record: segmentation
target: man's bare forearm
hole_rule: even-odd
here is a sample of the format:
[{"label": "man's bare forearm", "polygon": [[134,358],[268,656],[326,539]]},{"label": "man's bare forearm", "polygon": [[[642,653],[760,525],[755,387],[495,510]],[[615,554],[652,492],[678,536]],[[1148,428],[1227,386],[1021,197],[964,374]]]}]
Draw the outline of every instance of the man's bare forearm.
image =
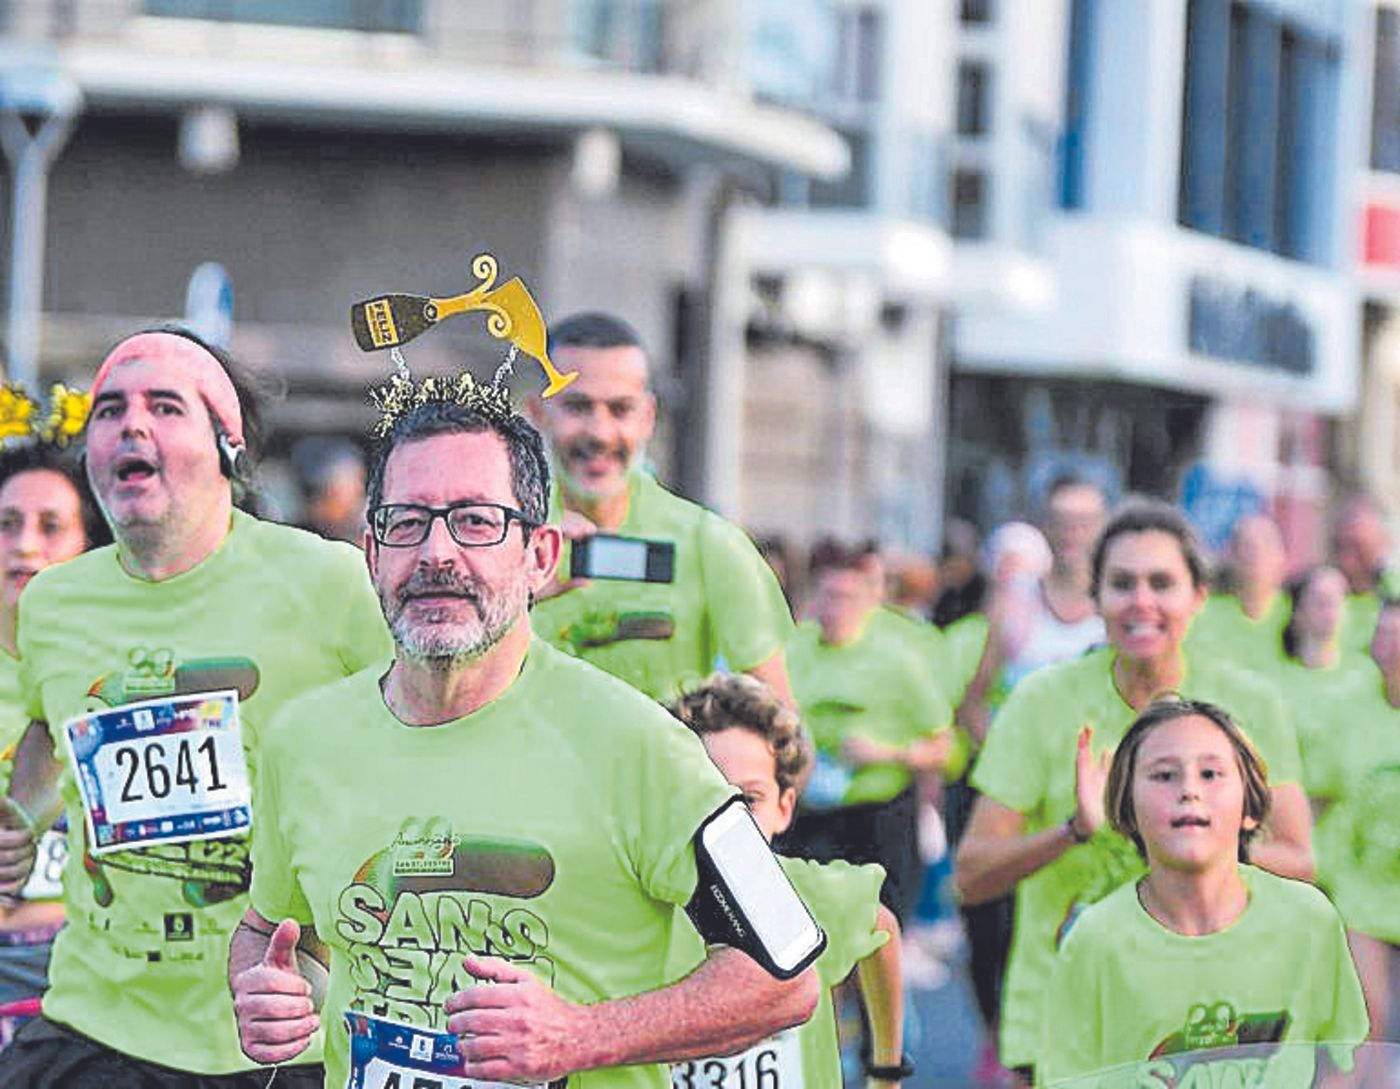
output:
[{"label": "man's bare forearm", "polygon": [[585,1050],[580,1069],[683,1060],[735,1053],[810,1017],[817,1001],[820,984],[811,968],[789,982],[777,981],[745,954],[729,947],[718,947],[693,974],[665,988],[584,1008],[586,1030],[578,1044]]},{"label": "man's bare forearm", "polygon": [[55,756],[53,741],[47,724],[38,720],[32,720],[22,736],[15,753],[8,794],[34,823],[36,832],[44,830],[54,821],[62,810],[62,803],[57,786],[61,765]]}]

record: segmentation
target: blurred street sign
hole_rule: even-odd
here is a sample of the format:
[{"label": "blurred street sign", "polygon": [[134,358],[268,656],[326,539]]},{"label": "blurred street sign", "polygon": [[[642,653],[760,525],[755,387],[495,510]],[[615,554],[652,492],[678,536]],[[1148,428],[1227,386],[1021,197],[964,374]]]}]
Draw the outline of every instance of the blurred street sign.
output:
[{"label": "blurred street sign", "polygon": [[192,273],[187,286],[185,309],[185,323],[194,332],[214,346],[227,349],[231,340],[233,324],[233,291],[231,278],[224,267],[216,262],[211,261],[200,264]]},{"label": "blurred street sign", "polygon": [[1181,505],[1208,550],[1217,556],[1226,546],[1236,524],[1241,518],[1264,511],[1267,505],[1263,494],[1251,483],[1245,480],[1228,480],[1204,463],[1195,463],[1182,480]]}]

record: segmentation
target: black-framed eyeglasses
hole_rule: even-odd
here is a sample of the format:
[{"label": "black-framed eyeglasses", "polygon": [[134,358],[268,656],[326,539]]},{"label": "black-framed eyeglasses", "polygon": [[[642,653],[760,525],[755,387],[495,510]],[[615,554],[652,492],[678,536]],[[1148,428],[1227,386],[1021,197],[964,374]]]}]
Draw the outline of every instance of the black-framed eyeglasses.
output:
[{"label": "black-framed eyeglasses", "polygon": [[519,510],[499,504],[479,502],[463,502],[440,508],[411,504],[382,504],[369,511],[369,523],[373,537],[380,545],[391,547],[414,547],[426,540],[436,519],[443,519],[453,540],[462,547],[489,547],[503,543],[512,522],[520,522],[527,534],[539,524]]}]

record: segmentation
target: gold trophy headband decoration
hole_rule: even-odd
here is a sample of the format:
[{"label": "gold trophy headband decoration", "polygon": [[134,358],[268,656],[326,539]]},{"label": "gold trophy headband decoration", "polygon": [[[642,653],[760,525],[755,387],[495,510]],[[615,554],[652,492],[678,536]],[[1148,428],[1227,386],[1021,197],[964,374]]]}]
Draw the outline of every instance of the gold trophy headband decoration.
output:
[{"label": "gold trophy headband decoration", "polygon": [[59,382],[51,386],[48,415],[41,414],[39,402],[21,387],[9,384],[0,385],[0,443],[15,439],[30,439],[63,447],[83,432],[91,405],[90,394]]}]

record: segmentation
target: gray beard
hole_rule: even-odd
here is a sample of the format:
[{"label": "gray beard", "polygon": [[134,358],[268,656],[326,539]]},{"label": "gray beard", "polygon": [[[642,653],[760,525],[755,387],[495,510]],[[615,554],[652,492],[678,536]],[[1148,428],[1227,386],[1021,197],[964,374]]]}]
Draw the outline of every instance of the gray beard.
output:
[{"label": "gray beard", "polygon": [[466,634],[460,629],[440,630],[435,627],[424,632],[401,617],[391,628],[400,656],[436,672],[448,672],[462,665],[480,658],[500,642],[513,625],[514,617],[498,625],[489,625],[484,622],[472,632]]},{"label": "gray beard", "polygon": [[446,672],[480,658],[498,644],[526,612],[527,600],[523,576],[492,599],[477,602],[478,622],[468,625],[419,625],[408,620],[401,605],[390,626],[399,654],[406,659],[433,671]]}]

